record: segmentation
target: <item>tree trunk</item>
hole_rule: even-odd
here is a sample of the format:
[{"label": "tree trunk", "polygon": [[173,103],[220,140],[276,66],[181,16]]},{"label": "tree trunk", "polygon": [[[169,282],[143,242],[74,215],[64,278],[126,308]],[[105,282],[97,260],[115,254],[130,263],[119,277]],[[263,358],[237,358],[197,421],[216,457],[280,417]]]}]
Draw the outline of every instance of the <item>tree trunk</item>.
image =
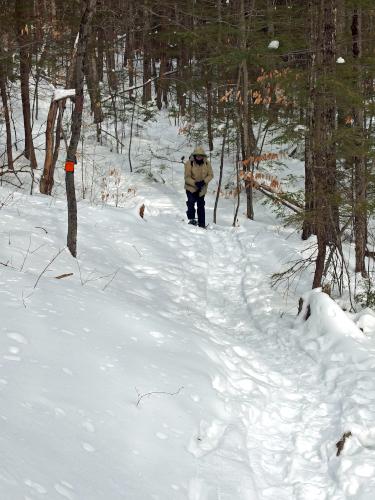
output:
[{"label": "tree trunk", "polygon": [[188,63],[187,51],[184,45],[184,41],[181,41],[180,55],[178,59],[177,64],[178,73],[176,85],[177,100],[179,108],[179,116],[185,116],[186,112],[186,87],[185,83],[186,73],[186,67]]},{"label": "tree trunk", "polygon": [[[97,66],[95,50],[96,38],[90,35],[90,42],[87,49],[87,54],[85,58],[85,72],[87,85],[90,97],[91,107],[91,111],[94,117],[94,124],[100,124],[103,120],[103,113],[101,105],[101,94],[97,69]],[[98,137],[98,142],[100,142],[100,137]]]},{"label": "tree trunk", "polygon": [[[163,73],[165,73],[166,69],[166,63],[165,54],[162,54],[160,59],[159,72],[159,78],[155,78],[155,82],[156,100],[156,104],[159,110],[161,110],[163,105],[162,101],[162,97],[163,93],[162,86],[163,85],[162,78]],[[154,73],[156,73],[156,66],[155,69]]]},{"label": "tree trunk", "polygon": [[236,145],[236,191],[237,195],[236,206],[235,212],[232,225],[235,228],[238,222],[238,214],[240,205],[241,195],[240,197],[241,188],[239,171],[240,157],[240,150],[239,137],[237,134]]},{"label": "tree trunk", "polygon": [[223,134],[222,141],[221,153],[220,164],[219,178],[216,196],[213,214],[213,221],[216,225],[217,217],[217,212],[218,202],[220,195],[222,183],[223,174],[224,160],[225,146],[228,129],[229,123],[229,115],[228,113],[227,117]]},{"label": "tree trunk", "polygon": [[[250,124],[249,110],[248,93],[249,84],[248,83],[248,72],[247,63],[245,59],[242,64],[242,96],[243,102],[242,106],[243,110],[243,147],[245,155],[245,159],[247,159],[253,154],[254,150],[254,146],[251,145],[250,136],[250,132],[249,128]],[[247,218],[254,220],[253,195],[253,187],[251,181],[245,180],[246,192],[247,208],[246,212]],[[250,163],[246,169],[252,168]]]},{"label": "tree trunk", "polygon": [[[95,10],[96,4],[96,0],[86,0],[83,14],[80,25],[78,45],[77,44],[76,66],[75,103],[72,117],[70,142],[68,147],[66,164],[76,161],[76,154],[81,132],[83,106],[84,98],[84,67],[88,41],[90,34],[92,20]],[[77,256],[77,208],[74,179],[74,166],[72,170],[66,166],[66,188],[68,211],[68,222],[67,245],[73,257]]]},{"label": "tree trunk", "polygon": [[[0,91],[2,100],[4,116],[6,128],[6,142],[7,160],[7,164],[8,170],[12,171],[13,169],[12,139],[11,128],[10,117],[7,92],[6,84],[5,63],[0,69]],[[0,49],[0,54],[3,59],[3,52],[2,52]]]},{"label": "tree trunk", "polygon": [[317,234],[318,240],[318,252],[315,265],[315,269],[313,283],[312,288],[317,288],[322,286],[322,279],[325,267],[325,262],[327,245],[326,244],[325,237],[324,233],[321,233],[321,229],[318,225],[318,230]]},{"label": "tree trunk", "polygon": [[44,164],[43,173],[40,180],[40,191],[42,194],[51,195],[54,182],[54,170],[52,166],[53,161],[54,147],[54,131],[58,108],[58,101],[52,101],[50,107],[49,112],[47,118],[47,123],[45,137],[46,135],[45,150],[45,159]]},{"label": "tree trunk", "polygon": [[118,81],[116,72],[115,55],[115,49],[116,35],[113,30],[108,30],[108,28],[105,32],[106,36],[105,43],[106,67],[108,84],[111,92],[116,92],[118,88]]},{"label": "tree trunk", "polygon": [[[254,153],[256,141],[253,132],[250,114],[249,99],[248,91],[249,92],[248,68],[246,58],[241,63],[242,75],[242,85],[241,90],[242,110],[243,147],[245,159],[249,158]],[[245,52],[247,47],[246,24],[245,0],[240,0],[240,25],[241,48]],[[254,220],[253,195],[253,189],[251,181],[245,181],[246,190],[247,208],[246,213],[248,218]]]},{"label": "tree trunk", "polygon": [[17,24],[17,38],[19,46],[20,60],[20,77],[21,95],[23,115],[24,125],[25,147],[24,152],[25,157],[30,161],[31,169],[37,169],[37,164],[32,135],[31,117],[29,80],[31,65],[31,53],[30,55],[31,38],[30,34],[32,27],[32,23],[31,19],[32,13],[32,5],[30,1],[16,0],[15,5],[15,13]]},{"label": "tree trunk", "polygon": [[[134,75],[135,71],[134,66],[134,38],[133,27],[130,21],[134,16],[134,7],[131,2],[129,5],[129,18],[127,21],[126,49],[127,55],[127,63],[129,82],[129,88],[131,89],[134,84]],[[133,99],[133,91],[129,89],[129,99]]]},{"label": "tree trunk", "polygon": [[150,101],[151,101],[152,97],[151,74],[151,65],[150,48],[148,43],[150,27],[150,15],[147,9],[149,7],[146,0],[146,8],[144,12],[144,22],[143,45],[143,88],[142,103],[145,104]]},{"label": "tree trunk", "polygon": [[209,151],[212,152],[214,148],[213,145],[213,132],[212,125],[213,105],[212,84],[206,70],[206,81],[207,103],[207,131],[208,137]]},{"label": "tree trunk", "polygon": [[104,29],[101,25],[97,29],[97,57],[96,61],[97,65],[97,73],[99,82],[103,82],[104,78],[104,56],[105,36]]},{"label": "tree trunk", "polygon": [[304,218],[302,230],[302,240],[307,240],[311,235],[316,234],[316,230],[314,226],[315,202],[315,193],[314,180],[311,148],[310,144],[309,137],[306,137],[305,142],[305,188],[304,193],[305,201]]},{"label": "tree trunk", "polygon": [[316,200],[315,221],[318,244],[318,254],[313,283],[314,287],[321,286],[325,267],[324,262],[326,254],[326,248],[328,244],[340,247],[339,234],[337,197],[336,186],[336,154],[334,136],[336,124],[336,101],[330,83],[334,75],[336,60],[336,0],[313,0],[311,3],[316,20],[317,34],[313,43],[314,55],[316,62],[312,69],[315,73],[313,80],[318,82],[311,97],[313,102],[313,115],[311,136],[313,172],[316,192],[315,191]]},{"label": "tree trunk", "polygon": [[[54,174],[59,152],[63,117],[65,109],[66,98],[59,101],[52,101],[50,104],[50,108],[48,113],[45,137],[46,148],[43,172],[40,181],[39,187],[42,194],[51,195],[54,182]],[[69,89],[76,85],[74,81],[76,73],[77,57],[77,46],[73,46],[71,61],[67,73],[67,77],[66,88]],[[57,114],[59,108],[59,116],[54,139],[54,133]]]},{"label": "tree trunk", "polygon": [[[311,55],[309,73],[309,94],[307,103],[306,118],[307,132],[305,136],[305,190],[304,194],[305,202],[304,218],[302,232],[302,240],[307,240],[311,235],[316,234],[316,229],[314,222],[316,215],[315,210],[316,206],[315,202],[316,190],[314,179],[313,162],[313,142],[314,120],[314,98],[316,90],[316,55],[314,51]],[[310,4],[310,42],[312,47],[317,36],[317,16],[314,10],[316,7]]]},{"label": "tree trunk", "polygon": [[163,105],[166,107],[168,106],[167,87],[167,82],[165,76],[163,76],[167,71],[168,69],[165,44],[163,43],[161,48],[161,52],[159,74],[159,79],[157,80],[157,84],[156,101],[158,109],[161,110]]},{"label": "tree trunk", "polygon": [[[355,258],[355,271],[361,273],[363,277],[367,276],[365,264],[365,257],[367,242],[367,198],[366,194],[367,188],[367,181],[366,162],[363,154],[364,130],[364,113],[362,105],[358,105],[353,109],[354,129],[355,147],[359,150],[353,159],[354,169],[354,190],[355,194],[354,211]],[[351,28],[352,34],[352,49],[354,60],[354,70],[356,77],[359,96],[363,96],[363,82],[361,65],[359,61],[362,54],[361,25],[361,9],[354,9]]]}]

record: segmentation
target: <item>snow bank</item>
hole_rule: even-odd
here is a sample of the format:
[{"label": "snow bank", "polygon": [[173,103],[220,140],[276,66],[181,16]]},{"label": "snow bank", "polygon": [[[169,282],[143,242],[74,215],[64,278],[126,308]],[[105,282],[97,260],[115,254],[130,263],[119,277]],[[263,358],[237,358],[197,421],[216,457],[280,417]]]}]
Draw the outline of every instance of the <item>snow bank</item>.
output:
[{"label": "snow bank", "polygon": [[359,328],[340,307],[336,302],[329,297],[326,293],[322,292],[320,288],[316,288],[306,293],[302,296],[303,302],[303,306],[298,318],[299,323],[303,322],[308,314],[308,309],[310,309],[310,314],[307,320],[307,327],[310,332],[314,332],[316,336],[331,335],[338,335],[350,337],[363,340],[364,336]]},{"label": "snow bank", "polygon": [[317,385],[323,385],[327,388],[326,403],[337,416],[328,428],[322,424],[321,432],[327,437],[323,446],[328,457],[345,432],[349,435],[339,456],[328,458],[328,470],[340,485],[340,493],[327,495],[327,500],[352,498],[367,500],[373,497],[373,487],[368,480],[375,475],[374,449],[375,445],[375,430],[372,413],[375,390],[372,378],[375,367],[374,356],[374,344],[364,333],[374,328],[374,314],[369,310],[352,316],[345,312],[326,294],[318,288],[303,294],[303,307],[295,323],[299,334],[298,342],[302,350],[316,362],[316,373],[310,375]]},{"label": "snow bank", "polygon": [[319,288],[317,288],[302,295],[303,303],[303,307],[296,320],[296,325],[301,333],[300,340],[301,347],[323,365],[325,370],[333,361],[333,364],[337,362],[341,365],[346,365],[359,364],[368,358],[368,348],[369,340],[360,328],[340,306]]},{"label": "snow bank", "polygon": [[[159,183],[138,183],[137,193],[124,208],[98,207],[79,202],[79,266],[67,251],[61,253],[34,286],[42,270],[65,244],[66,203],[49,197],[16,195],[3,207],[0,222],[0,261],[1,299],[0,378],[3,459],[0,469],[0,498],[8,499],[131,500],[254,500],[350,500],[364,500],[375,484],[375,458],[373,454],[374,391],[375,355],[370,350],[371,342],[329,297],[317,290],[303,296],[312,316],[291,328],[291,320],[280,315],[282,306],[266,278],[278,269],[281,256],[291,255],[295,242],[263,223],[252,221],[234,229],[230,224],[210,227],[205,231],[187,225],[182,219],[184,209],[183,182],[179,192]],[[345,431],[352,431],[340,457],[336,457],[335,444]],[[146,206],[145,219],[141,219],[137,211],[143,202]],[[212,210],[212,197],[207,197],[207,211]],[[0,197],[6,199],[8,192],[2,188]],[[63,274],[74,274],[57,280]]]},{"label": "snow bank", "polygon": [[353,320],[362,331],[366,335],[371,338],[375,339],[375,313],[370,308],[366,308],[361,311],[353,316]]},{"label": "snow bank", "polygon": [[[0,338],[0,405],[2,456],[0,468],[0,499],[102,500],[372,500],[375,487],[374,423],[375,419],[375,350],[373,341],[358,329],[369,329],[371,312],[351,320],[334,302],[318,290],[304,295],[312,313],[306,322],[287,313],[285,302],[269,285],[269,277],[305,247],[292,229],[282,228],[265,206],[258,210],[257,222],[240,218],[240,227],[232,228],[233,200],[220,199],[219,225],[210,225],[206,232],[185,224],[185,200],[182,165],[165,170],[166,183],[147,182],[139,175],[127,176],[124,158],[85,140],[90,156],[83,155],[84,168],[94,159],[103,170],[124,167],[124,179],[108,183],[108,191],[118,187],[120,197],[131,181],[132,192],[119,209],[78,200],[78,263],[65,251],[48,267],[48,263],[66,244],[66,199],[12,194],[0,187],[0,199],[8,200],[1,209],[0,232],[1,333]],[[134,159],[144,159],[150,145],[171,159],[189,154],[189,148],[171,127],[167,113],[162,121],[150,122],[134,140]],[[347,430],[352,432],[340,457],[336,457],[336,442]],[[212,221],[213,192],[206,198],[207,220]],[[146,205],[145,219],[139,218],[139,206]],[[299,287],[308,286],[302,277]]]}]

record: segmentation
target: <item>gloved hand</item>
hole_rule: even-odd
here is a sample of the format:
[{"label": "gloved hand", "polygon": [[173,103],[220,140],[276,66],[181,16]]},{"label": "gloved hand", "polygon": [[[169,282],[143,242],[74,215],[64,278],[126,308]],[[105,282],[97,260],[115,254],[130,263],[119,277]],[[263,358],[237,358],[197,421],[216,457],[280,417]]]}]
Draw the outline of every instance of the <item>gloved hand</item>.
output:
[{"label": "gloved hand", "polygon": [[198,189],[199,190],[200,190],[205,186],[205,182],[202,180],[203,181],[199,181],[195,182],[195,184]]}]

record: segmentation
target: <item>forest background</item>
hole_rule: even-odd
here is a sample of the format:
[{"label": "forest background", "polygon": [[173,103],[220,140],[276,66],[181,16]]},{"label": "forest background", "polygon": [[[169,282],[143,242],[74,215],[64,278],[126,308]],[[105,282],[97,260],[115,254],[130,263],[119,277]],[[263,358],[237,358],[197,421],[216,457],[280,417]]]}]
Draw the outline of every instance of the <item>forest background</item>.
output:
[{"label": "forest background", "polygon": [[[295,1],[291,0],[141,1],[109,0],[13,0],[1,2],[0,25],[0,86],[2,102],[1,122],[4,148],[1,152],[1,182],[23,188],[28,177],[31,190],[53,196],[56,169],[64,166],[69,215],[68,246],[75,257],[77,241],[77,212],[74,181],[74,167],[81,138],[83,99],[88,98],[90,110],[91,141],[106,145],[127,157],[129,173],[133,171],[131,148],[133,135],[140,119],[147,122],[165,109],[191,144],[207,144],[210,154],[220,164],[214,220],[220,197],[224,191],[239,200],[232,225],[237,225],[238,205],[243,196],[248,219],[254,219],[254,190],[261,192],[275,207],[284,221],[300,230],[302,239],[312,239],[310,255],[274,277],[276,283],[287,281],[307,265],[314,266],[313,287],[322,286],[341,295],[355,272],[365,291],[360,295],[363,305],[373,305],[375,297],[371,281],[375,239],[371,222],[374,209],[374,92],[375,10],[372,1],[330,0]],[[303,184],[291,174],[281,186],[278,174],[288,157],[300,158],[305,164]],[[42,127],[34,128],[40,113],[41,93],[47,85],[54,90],[47,118]],[[12,111],[22,105],[24,135],[18,138]],[[356,249],[352,268],[344,248],[348,241]],[[231,183],[223,184],[226,168],[233,172]],[[40,136],[46,138],[41,147],[34,144]]]}]

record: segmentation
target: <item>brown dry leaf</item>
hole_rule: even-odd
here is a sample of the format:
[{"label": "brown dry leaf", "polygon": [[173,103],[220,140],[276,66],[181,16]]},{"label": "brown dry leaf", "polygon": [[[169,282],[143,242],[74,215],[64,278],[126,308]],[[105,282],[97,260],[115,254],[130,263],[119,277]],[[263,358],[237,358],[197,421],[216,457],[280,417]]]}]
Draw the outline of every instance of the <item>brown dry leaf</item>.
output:
[{"label": "brown dry leaf", "polygon": [[[240,171],[240,178],[247,182],[251,183],[252,186],[256,188],[262,187],[267,189],[272,192],[277,193],[282,193],[281,185],[280,181],[273,175],[261,172],[256,172],[254,173],[250,172]],[[263,156],[277,155],[274,153],[269,153]],[[262,157],[255,157],[255,161],[260,158]]]}]

